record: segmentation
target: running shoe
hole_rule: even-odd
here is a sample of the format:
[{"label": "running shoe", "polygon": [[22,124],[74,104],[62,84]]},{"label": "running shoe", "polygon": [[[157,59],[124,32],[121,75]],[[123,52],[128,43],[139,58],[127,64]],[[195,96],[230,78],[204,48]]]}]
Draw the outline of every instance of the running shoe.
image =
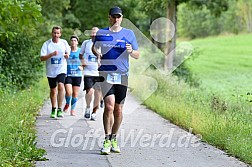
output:
[{"label": "running shoe", "polygon": [[86,108],[85,110],[84,117],[90,119],[91,113],[90,108]]},{"label": "running shoe", "polygon": [[68,108],[69,108],[69,104],[65,104],[63,111],[66,112],[67,112]]},{"label": "running shoe", "polygon": [[71,116],[76,116],[76,112],[73,110],[71,110],[70,113]]},{"label": "running shoe", "polygon": [[103,144],[103,148],[101,150],[101,155],[109,155],[110,154],[111,146],[111,141],[107,139],[106,139]]},{"label": "running shoe", "polygon": [[52,118],[56,118],[57,110],[56,109],[52,109],[50,117]]},{"label": "running shoe", "polygon": [[118,143],[116,139],[112,139],[111,142],[111,147],[112,145],[111,150],[111,151],[115,153],[120,153],[120,149],[118,145]]},{"label": "running shoe", "polygon": [[64,117],[63,114],[62,110],[59,108],[57,111],[57,117],[61,118]]},{"label": "running shoe", "polygon": [[91,120],[96,121],[97,119],[96,113],[92,113],[91,116]]}]

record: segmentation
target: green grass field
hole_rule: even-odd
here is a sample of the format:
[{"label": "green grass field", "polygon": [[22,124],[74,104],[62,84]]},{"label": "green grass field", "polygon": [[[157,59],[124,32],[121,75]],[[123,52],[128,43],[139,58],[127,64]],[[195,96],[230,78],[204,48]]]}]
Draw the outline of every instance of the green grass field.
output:
[{"label": "green grass field", "polygon": [[252,66],[252,52],[251,48],[252,40],[252,34],[242,34],[244,35],[230,36],[212,37],[203,39],[199,39],[191,41],[192,45],[198,50],[200,54],[193,59],[188,62],[190,68],[194,74],[200,78],[201,83],[201,87],[204,87],[208,91],[218,92],[219,94],[229,98],[233,95],[246,95],[248,92],[252,92],[252,72],[251,74]]},{"label": "green grass field", "polygon": [[[251,46],[252,40],[252,34],[244,34],[236,36],[228,36],[210,37],[203,39],[197,39],[190,42],[197,51],[191,58],[186,61],[186,64],[200,82],[200,86],[197,88],[190,87],[182,81],[179,82],[176,77],[168,75],[158,70],[145,70],[145,78],[132,74],[130,80],[130,85],[134,90],[135,95],[141,98],[145,105],[173,123],[187,129],[193,128],[193,133],[202,135],[202,140],[207,142],[223,150],[230,155],[234,156],[247,163],[252,164],[252,112],[251,108],[252,102],[250,102],[252,96],[246,94],[252,91],[252,78],[250,72],[252,69],[252,51]],[[143,49],[142,54],[142,58],[138,61],[132,61],[132,68],[135,73],[146,61],[150,60],[154,62],[153,56],[147,49]],[[157,81],[158,88],[146,101],[146,92],[153,88],[154,82],[150,82],[147,77],[149,77]]]}]

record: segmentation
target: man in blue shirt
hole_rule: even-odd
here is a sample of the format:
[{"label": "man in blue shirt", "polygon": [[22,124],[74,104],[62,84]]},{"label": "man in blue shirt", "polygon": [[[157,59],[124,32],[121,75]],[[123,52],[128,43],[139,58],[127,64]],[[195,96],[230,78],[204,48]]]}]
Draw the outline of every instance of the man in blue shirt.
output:
[{"label": "man in blue shirt", "polygon": [[101,83],[101,87],[105,105],[103,117],[103,122],[105,133],[105,140],[103,144],[103,148],[101,150],[101,154],[110,154],[110,151],[118,153],[121,152],[116,139],[116,135],[120,127],[122,120],[122,110],[126,95],[127,92],[129,68],[129,56],[138,59],[140,54],[139,55],[138,46],[134,32],[132,30],[121,27],[121,24],[123,16],[122,11],[120,7],[115,6],[110,9],[109,14],[109,19],[110,27],[98,30],[92,49],[93,53],[97,56],[98,62],[100,65],[99,69],[100,76],[104,77],[104,82]]}]

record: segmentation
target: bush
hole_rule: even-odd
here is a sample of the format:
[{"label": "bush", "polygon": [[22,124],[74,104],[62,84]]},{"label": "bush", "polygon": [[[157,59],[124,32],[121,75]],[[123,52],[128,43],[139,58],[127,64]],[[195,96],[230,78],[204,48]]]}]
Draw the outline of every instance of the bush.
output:
[{"label": "bush", "polygon": [[36,43],[34,38],[31,38],[24,33],[20,33],[12,40],[8,40],[0,46],[1,50],[0,51],[0,70],[1,74],[0,77],[1,81],[0,83],[0,87],[5,88],[7,87],[12,88],[23,89],[28,87],[31,85],[41,77],[43,66],[39,59],[39,54],[35,44]]},{"label": "bush", "polygon": [[187,37],[191,38],[204,37],[212,35],[216,35],[220,33],[220,30],[218,20],[215,16],[212,15],[210,10],[205,7],[201,9],[197,9],[193,10],[185,4],[182,4],[178,6],[178,33],[180,37]]}]

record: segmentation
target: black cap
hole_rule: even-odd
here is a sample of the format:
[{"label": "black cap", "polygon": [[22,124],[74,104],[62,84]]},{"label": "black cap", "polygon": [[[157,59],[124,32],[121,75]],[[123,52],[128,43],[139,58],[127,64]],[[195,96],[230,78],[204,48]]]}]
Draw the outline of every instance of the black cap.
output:
[{"label": "black cap", "polygon": [[116,6],[114,7],[112,7],[109,12],[109,15],[113,15],[117,14],[122,16],[122,11],[120,7]]}]

